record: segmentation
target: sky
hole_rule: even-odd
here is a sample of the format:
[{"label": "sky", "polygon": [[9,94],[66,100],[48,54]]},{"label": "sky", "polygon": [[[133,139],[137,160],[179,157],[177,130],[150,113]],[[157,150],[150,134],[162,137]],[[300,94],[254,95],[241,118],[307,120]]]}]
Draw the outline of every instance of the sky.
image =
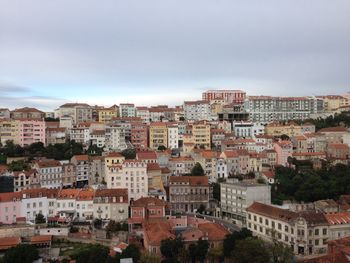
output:
[{"label": "sky", "polygon": [[138,105],[155,105],[160,104],[179,105],[185,100],[200,99],[202,92],[208,89],[241,89],[252,95],[302,96],[307,95],[342,94],[350,90],[350,0],[344,0],[134,0],[0,0],[0,107],[17,108],[30,105],[49,112],[65,102],[81,102],[108,106],[125,102],[132,102]]}]

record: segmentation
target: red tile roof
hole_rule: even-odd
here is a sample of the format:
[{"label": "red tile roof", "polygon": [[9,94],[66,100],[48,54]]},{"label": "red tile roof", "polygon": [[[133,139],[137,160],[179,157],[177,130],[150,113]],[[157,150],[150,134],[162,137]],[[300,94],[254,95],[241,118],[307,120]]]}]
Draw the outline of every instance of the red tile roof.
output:
[{"label": "red tile roof", "polygon": [[188,184],[191,186],[207,186],[209,185],[208,181],[208,177],[204,176],[171,176],[169,179],[171,184],[183,183]]},{"label": "red tile roof", "polygon": [[252,205],[247,208],[247,212],[250,212],[269,217],[274,218],[278,220],[285,221],[289,221],[294,219],[297,218],[298,214],[294,212],[269,205],[257,202],[254,202]]},{"label": "red tile roof", "polygon": [[14,247],[20,244],[21,242],[21,238],[19,237],[3,237],[5,238],[0,238],[0,250],[6,250],[10,248]]}]

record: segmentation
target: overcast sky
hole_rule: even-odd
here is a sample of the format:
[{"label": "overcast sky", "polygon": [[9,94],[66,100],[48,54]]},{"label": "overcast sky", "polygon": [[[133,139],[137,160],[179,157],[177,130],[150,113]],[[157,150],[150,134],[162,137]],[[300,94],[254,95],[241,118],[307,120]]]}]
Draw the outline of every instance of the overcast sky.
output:
[{"label": "overcast sky", "polygon": [[350,90],[350,0],[344,0],[180,0],[35,0],[0,0],[0,107],[34,106],[44,110],[50,110],[67,101],[75,101],[106,105],[123,102],[133,102],[139,105],[162,104],[181,104],[183,100],[201,99],[201,92],[209,88],[243,89],[250,95],[291,95],[342,94]]}]

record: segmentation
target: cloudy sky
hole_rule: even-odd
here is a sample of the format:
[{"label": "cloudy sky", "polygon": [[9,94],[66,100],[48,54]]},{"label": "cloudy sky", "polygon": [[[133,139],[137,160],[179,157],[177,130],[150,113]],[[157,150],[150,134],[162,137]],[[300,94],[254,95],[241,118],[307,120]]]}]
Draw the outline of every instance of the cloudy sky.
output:
[{"label": "cloudy sky", "polygon": [[350,90],[350,0],[344,0],[138,0],[21,0],[0,0],[0,107],[36,106],[44,110],[50,110],[67,101],[74,101],[106,105],[123,102],[134,102],[139,105],[166,103],[173,105],[180,104],[185,99],[200,99],[202,91],[211,88],[243,89],[250,95],[291,95],[342,94]]}]

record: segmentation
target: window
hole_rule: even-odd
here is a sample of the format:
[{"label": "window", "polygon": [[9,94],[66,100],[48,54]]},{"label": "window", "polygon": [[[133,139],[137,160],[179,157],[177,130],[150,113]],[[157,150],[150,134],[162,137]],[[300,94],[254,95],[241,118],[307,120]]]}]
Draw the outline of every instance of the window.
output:
[{"label": "window", "polygon": [[316,246],[319,245],[319,240],[317,239],[316,238],[315,243]]},{"label": "window", "polygon": [[269,223],[268,219],[265,219],[265,225],[269,225]]},{"label": "window", "polygon": [[323,235],[327,235],[327,229],[325,228],[323,228]]},{"label": "window", "polygon": [[279,222],[278,224],[278,229],[281,230],[282,228],[282,226]]},{"label": "window", "polygon": [[319,229],[315,229],[315,234],[316,236],[319,235]]}]

